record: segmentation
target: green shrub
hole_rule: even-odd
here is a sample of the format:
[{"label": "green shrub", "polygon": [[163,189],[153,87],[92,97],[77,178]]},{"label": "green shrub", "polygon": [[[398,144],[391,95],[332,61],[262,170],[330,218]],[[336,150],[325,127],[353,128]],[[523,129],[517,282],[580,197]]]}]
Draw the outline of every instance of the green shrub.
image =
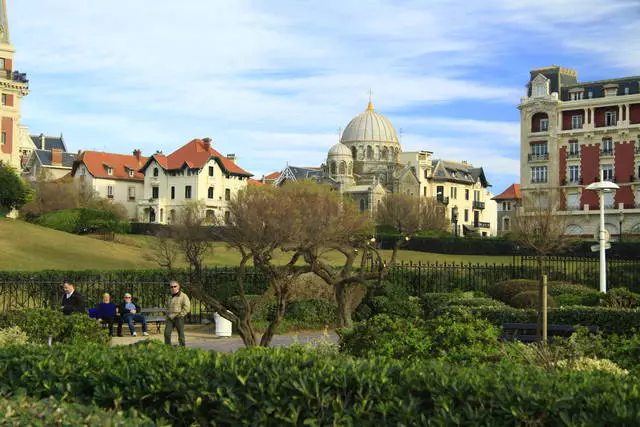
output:
[{"label": "green shrub", "polygon": [[376,288],[371,288],[367,296],[357,309],[355,315],[356,319],[360,321],[368,319],[377,315],[384,314],[412,319],[420,316],[420,307],[419,300],[408,293],[405,288],[396,285],[390,282],[383,282],[381,286]]},{"label": "green shrub", "polygon": [[47,398],[40,400],[36,400],[23,395],[15,396],[0,397],[0,425],[11,426],[20,426],[24,425],[35,426],[60,426],[83,425],[112,427],[119,426],[155,426],[162,423],[156,423],[135,411],[107,411],[95,406],[88,406],[72,403],[65,403],[53,398]]},{"label": "green shrub", "polygon": [[90,209],[82,208],[75,208],[55,211],[42,214],[36,221],[40,225],[69,233],[106,232],[112,233],[121,232],[128,232],[130,229],[130,224],[126,222],[121,222],[115,212],[107,210]]},{"label": "green shrub", "polygon": [[345,353],[360,357],[389,357],[395,359],[407,359],[444,358],[449,360],[480,361],[497,354],[498,344],[497,345],[498,330],[486,321],[463,314],[457,315],[448,314],[428,321],[416,320],[379,315],[363,323],[357,325],[351,330],[340,332],[340,350]]},{"label": "green shrub", "polygon": [[34,399],[53,396],[70,404],[93,405],[107,409],[118,407],[137,410],[157,421],[160,417],[175,425],[209,424],[213,420],[220,426],[249,425],[602,425],[640,425],[640,411],[638,378],[594,372],[541,371],[512,363],[476,364],[454,364],[441,361],[394,361],[386,359],[363,360],[341,355],[325,357],[303,349],[260,349],[242,350],[230,355],[198,350],[146,344],[105,349],[90,345],[50,349],[38,347],[11,347],[0,349],[0,388],[6,390],[22,389]]},{"label": "green shrub", "polygon": [[499,301],[490,298],[480,297],[475,297],[475,293],[469,293],[455,292],[453,293],[437,293],[425,294],[420,301],[422,309],[423,317],[427,319],[435,317],[447,307],[459,306],[464,307],[502,307],[506,305]]},{"label": "green shrub", "polygon": [[538,289],[539,282],[535,280],[523,279],[515,279],[511,280],[507,280],[496,284],[488,288],[487,293],[493,298],[509,305],[514,296],[525,291]]},{"label": "green shrub", "polygon": [[0,319],[0,327],[6,327],[17,326],[26,333],[31,343],[40,344],[47,343],[50,335],[53,342],[62,343],[88,343],[105,344],[109,342],[108,331],[102,327],[100,323],[84,314],[74,314],[66,317],[59,311],[48,309],[26,309],[9,313]]},{"label": "green shrub", "polygon": [[23,345],[28,342],[28,338],[27,334],[23,331],[18,326],[8,327],[9,328],[0,329],[0,347],[11,345]]},{"label": "green shrub", "polygon": [[640,296],[631,292],[631,291],[625,288],[621,287],[622,288],[615,288],[610,290],[605,294],[601,296],[601,305],[604,307],[608,307],[622,309],[628,309],[637,308],[639,304],[638,303]]},{"label": "green shrub", "polygon": [[303,322],[313,324],[334,324],[336,317],[336,305],[323,299],[312,299],[308,300],[300,300],[288,302],[286,307],[285,318],[291,321]]},{"label": "green shrub", "polygon": [[[519,293],[512,298],[509,305],[516,308],[538,308],[539,290],[527,290]],[[556,307],[556,303],[554,299],[551,295],[547,295],[547,303],[549,308],[553,308]]]}]

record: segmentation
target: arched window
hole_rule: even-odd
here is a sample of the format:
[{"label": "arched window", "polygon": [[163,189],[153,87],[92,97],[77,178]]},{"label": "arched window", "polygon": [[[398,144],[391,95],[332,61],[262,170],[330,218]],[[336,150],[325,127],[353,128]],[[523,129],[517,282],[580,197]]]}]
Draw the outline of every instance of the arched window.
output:
[{"label": "arched window", "polygon": [[350,177],[353,173],[353,166],[352,162],[349,162],[348,165],[348,173],[347,173]]},{"label": "arched window", "polygon": [[504,218],[503,219],[503,231],[509,231],[511,223],[510,222],[510,218],[506,217]]},{"label": "arched window", "polygon": [[335,161],[332,161],[330,165],[330,174],[332,175],[336,175],[336,172],[337,166]]},{"label": "arched window", "polygon": [[566,227],[565,232],[566,235],[581,235],[585,234],[583,227],[579,225],[573,224],[571,224]]},{"label": "arched window", "polygon": [[365,211],[366,207],[366,201],[363,197],[361,200],[360,198],[360,211],[363,212]]},{"label": "arched window", "polygon": [[373,158],[373,150],[371,146],[367,146],[366,151],[366,156],[367,160],[372,160]]},{"label": "arched window", "polygon": [[345,175],[346,173],[346,163],[345,161],[341,161],[339,165],[339,172],[338,170],[339,175]]},{"label": "arched window", "polygon": [[380,156],[381,160],[387,160],[389,156],[389,152],[388,147],[383,147],[381,151],[381,152]]},{"label": "arched window", "polygon": [[539,112],[533,115],[531,125],[531,132],[543,132],[548,131],[549,121],[547,113]]},{"label": "arched window", "polygon": [[357,150],[355,146],[352,146],[351,148],[352,156],[353,160],[357,160]]},{"label": "arched window", "polygon": [[153,175],[154,177],[158,177],[159,175],[159,170],[156,166],[153,170]]}]

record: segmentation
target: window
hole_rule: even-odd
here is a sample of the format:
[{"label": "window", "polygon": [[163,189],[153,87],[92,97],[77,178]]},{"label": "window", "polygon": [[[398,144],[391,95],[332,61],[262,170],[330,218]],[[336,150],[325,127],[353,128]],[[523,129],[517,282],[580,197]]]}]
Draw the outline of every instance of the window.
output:
[{"label": "window", "polygon": [[510,218],[506,217],[504,218],[503,219],[503,230],[505,231],[509,231],[510,229]]},{"label": "window", "polygon": [[213,166],[209,166],[208,171],[209,176],[212,177],[214,176],[214,168]]},{"label": "window", "polygon": [[208,197],[209,199],[213,199],[214,197],[214,189],[213,187],[209,187],[208,190]]},{"label": "window", "polygon": [[536,166],[531,168],[531,182],[534,183],[546,183],[547,181],[547,166]]},{"label": "window", "polygon": [[470,210],[466,209],[464,211],[464,222],[468,222],[469,220],[469,211]]},{"label": "window", "polygon": [[615,111],[609,111],[605,112],[605,126],[615,126],[617,121],[616,117],[617,115]]},{"label": "window", "polygon": [[543,132],[548,131],[549,118],[543,118],[541,119],[540,120],[540,132]]},{"label": "window", "polygon": [[571,210],[575,210],[580,209],[580,197],[579,193],[571,193],[567,194],[567,208]]},{"label": "window", "polygon": [[129,177],[133,177],[134,175],[134,171],[133,169],[129,169],[128,172]]},{"label": "window", "polygon": [[0,69],[4,70],[6,69],[5,66],[6,68],[5,62],[5,58],[0,58]]},{"label": "window", "polygon": [[129,188],[128,186],[128,200],[132,201],[135,200],[135,187],[130,186]]},{"label": "window", "polygon": [[533,159],[547,159],[548,157],[548,147],[547,142],[543,142],[545,143],[539,143],[531,144],[531,153],[530,158]]},{"label": "window", "polygon": [[186,185],[188,186],[185,186],[185,199],[190,199],[192,195],[192,187],[190,185]]},{"label": "window", "polygon": [[153,169],[153,175],[154,177],[158,177],[159,175],[159,170],[157,167]]},{"label": "window", "polygon": [[603,179],[606,181],[611,181],[613,182],[615,178],[614,175],[614,168],[612,164],[604,164],[602,165],[601,165],[603,173]]},{"label": "window", "polygon": [[624,94],[626,95],[630,94],[630,89],[629,87],[625,87],[624,90]]},{"label": "window", "polygon": [[573,116],[572,117],[572,129],[581,129],[583,125],[583,122],[582,115],[575,115]]},{"label": "window", "polygon": [[231,190],[229,189],[225,189],[225,200],[228,201],[231,199]]},{"label": "window", "polygon": [[467,189],[465,189],[465,200],[469,200],[469,190]]},{"label": "window", "polygon": [[569,147],[568,153],[569,155],[574,156],[578,156],[579,154],[579,143],[576,141],[570,141],[568,144],[568,149]]},{"label": "window", "polygon": [[152,189],[152,199],[158,199],[159,197],[159,187],[157,186],[153,186]]},{"label": "window", "polygon": [[5,145],[7,140],[7,133],[2,131],[0,139],[0,143],[1,145]]},{"label": "window", "polygon": [[615,206],[614,196],[614,192],[610,192],[608,193],[604,193],[604,204],[606,208],[614,208]]},{"label": "window", "polygon": [[175,199],[175,186],[172,186],[171,189],[171,199]]},{"label": "window", "polygon": [[593,98],[593,91],[591,90],[589,90],[587,96],[588,94],[588,98],[590,99]]},{"label": "window", "polygon": [[602,140],[601,154],[604,155],[613,155],[613,143],[612,139],[608,138]]},{"label": "window", "polygon": [[450,195],[451,199],[456,199],[457,197],[457,188],[455,187],[451,187],[450,190]]},{"label": "window", "polygon": [[6,94],[2,94],[1,97],[1,104],[3,105],[7,105],[7,96]]},{"label": "window", "polygon": [[580,179],[580,176],[579,167],[580,166],[574,165],[568,167],[568,179],[569,183],[573,183],[574,184],[579,183]]},{"label": "window", "polygon": [[427,197],[427,189],[426,185],[423,189],[423,196],[426,197]]},{"label": "window", "polygon": [[544,83],[538,83],[534,85],[534,96],[537,97],[541,97],[546,95],[546,84]]},{"label": "window", "polygon": [[574,92],[570,93],[570,99],[573,100],[582,100],[583,98],[583,92],[581,91],[577,92]]},{"label": "window", "polygon": [[113,199],[114,195],[114,190],[113,186],[107,186],[107,196],[109,199]]},{"label": "window", "polygon": [[230,221],[230,213],[229,211],[225,211],[225,223],[227,223],[227,225]]},{"label": "window", "polygon": [[428,169],[424,169],[424,179],[428,179]]},{"label": "window", "polygon": [[109,167],[107,169],[107,174],[109,175],[113,175],[113,168]]},{"label": "window", "polygon": [[617,88],[615,87],[611,88],[605,88],[605,97],[614,96],[618,95],[617,94]]}]

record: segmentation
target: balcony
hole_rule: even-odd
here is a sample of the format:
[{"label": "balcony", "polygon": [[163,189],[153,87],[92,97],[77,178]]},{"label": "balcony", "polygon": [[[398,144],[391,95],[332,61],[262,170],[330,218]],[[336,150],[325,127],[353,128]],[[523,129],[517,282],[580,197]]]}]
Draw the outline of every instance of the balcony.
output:
[{"label": "balcony", "polygon": [[561,180],[561,184],[562,186],[573,185],[583,185],[583,181],[582,178],[570,178],[568,179],[563,179]]},{"label": "balcony", "polygon": [[27,74],[25,73],[20,73],[19,71],[5,70],[0,70],[0,78],[3,79],[14,81],[14,82],[28,84],[29,80],[27,78]]},{"label": "balcony", "polygon": [[436,200],[441,203],[446,205],[447,204],[449,203],[449,197],[446,197],[441,194],[437,194],[436,196]]},{"label": "balcony", "polygon": [[490,228],[490,223],[488,222],[482,222],[478,221],[474,223],[474,227],[477,228],[483,228],[487,229]]},{"label": "balcony", "polygon": [[547,181],[546,177],[544,178],[532,178],[531,181],[532,184],[547,183]]},{"label": "balcony", "polygon": [[578,151],[574,152],[568,152],[567,154],[567,158],[580,158],[580,152]]},{"label": "balcony", "polygon": [[601,157],[606,156],[613,156],[614,154],[613,149],[602,149],[604,150],[600,150],[600,155]]},{"label": "balcony", "polygon": [[472,205],[473,207],[473,209],[485,209],[485,202],[477,201],[474,200]]},{"label": "balcony", "polygon": [[531,153],[529,154],[528,155],[528,161],[543,161],[548,160],[549,156],[548,153],[544,153],[538,154]]}]

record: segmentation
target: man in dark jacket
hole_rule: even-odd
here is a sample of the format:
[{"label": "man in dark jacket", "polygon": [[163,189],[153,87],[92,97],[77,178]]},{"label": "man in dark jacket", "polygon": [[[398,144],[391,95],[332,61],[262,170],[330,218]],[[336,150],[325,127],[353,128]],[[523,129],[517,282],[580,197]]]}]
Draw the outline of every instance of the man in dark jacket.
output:
[{"label": "man in dark jacket", "polygon": [[72,283],[66,281],[63,285],[64,296],[62,298],[62,309],[64,315],[69,315],[73,313],[85,313],[84,301],[81,295],[77,292],[75,292],[75,289]]}]

